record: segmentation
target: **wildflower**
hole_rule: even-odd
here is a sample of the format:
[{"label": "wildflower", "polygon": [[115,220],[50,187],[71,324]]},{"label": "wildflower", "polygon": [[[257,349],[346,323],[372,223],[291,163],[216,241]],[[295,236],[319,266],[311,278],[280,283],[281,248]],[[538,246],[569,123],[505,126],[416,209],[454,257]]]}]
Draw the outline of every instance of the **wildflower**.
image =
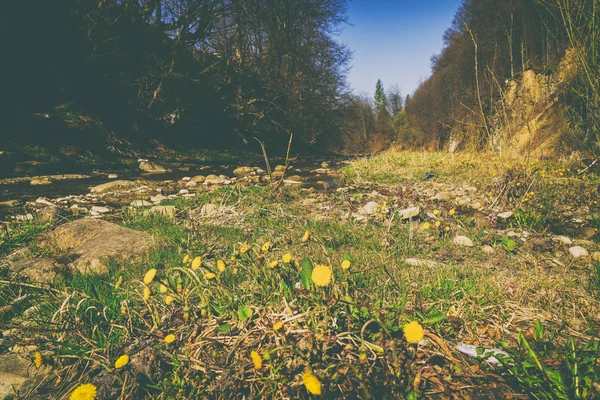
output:
[{"label": "wildflower", "polygon": [[192,262],[191,266],[192,270],[197,270],[200,268],[202,261],[201,257],[195,257],[193,261]]},{"label": "wildflower", "polygon": [[270,262],[269,266],[270,268],[274,268],[278,265],[279,261],[277,260],[272,260],[274,261]]},{"label": "wildflower", "polygon": [[303,242],[301,243],[304,243],[308,241],[310,236],[310,230],[306,230],[303,236],[301,241]]},{"label": "wildflower", "polygon": [[166,305],[169,305],[173,303],[174,299],[172,296],[169,295],[165,297],[165,301]]},{"label": "wildflower", "polygon": [[153,280],[155,277],[157,271],[153,268],[154,269],[150,269],[146,274],[143,280],[146,285],[150,284]]},{"label": "wildflower", "polygon": [[278,321],[274,323],[273,328],[275,331],[279,331],[283,326],[284,325],[282,321]]},{"label": "wildflower", "polygon": [[441,221],[437,220],[439,221],[436,221],[434,225],[436,226],[434,227],[440,227],[441,223]]},{"label": "wildflower", "polygon": [[92,384],[82,384],[75,389],[70,396],[70,400],[94,400],[96,397],[96,387]]},{"label": "wildflower", "polygon": [[251,354],[251,358],[253,363],[256,370],[260,370],[262,368],[263,362],[262,358],[258,352],[254,351],[252,351]]},{"label": "wildflower", "polygon": [[428,230],[430,228],[430,224],[429,222],[425,222],[422,227],[423,227],[423,230]]},{"label": "wildflower", "polygon": [[313,269],[311,277],[313,282],[318,286],[327,286],[330,284],[332,276],[332,271],[331,267],[324,265],[318,265]]},{"label": "wildflower", "polygon": [[220,259],[218,260],[217,261],[217,267],[220,272],[224,272],[226,268],[226,266],[225,262],[221,259]]},{"label": "wildflower", "polygon": [[43,364],[43,361],[41,353],[37,352],[34,355],[34,361],[36,368],[40,369]]},{"label": "wildflower", "polygon": [[161,283],[159,289],[160,293],[166,293],[168,290],[167,286]]},{"label": "wildflower", "polygon": [[292,255],[289,253],[287,253],[282,256],[282,258],[283,262],[288,263],[290,263],[292,260]]},{"label": "wildflower", "polygon": [[123,303],[121,306],[120,312],[121,316],[125,316],[127,314],[127,310],[125,305]]},{"label": "wildflower", "polygon": [[217,276],[213,273],[209,273],[211,272],[204,274],[205,279],[210,280],[215,278]]},{"label": "wildflower", "polygon": [[151,296],[151,291],[149,287],[147,286],[145,286],[143,290],[143,296],[144,300],[148,300]]},{"label": "wildflower", "polygon": [[187,264],[191,262],[191,257],[190,259],[189,255],[185,255],[183,259],[183,264]]},{"label": "wildflower", "polygon": [[424,331],[422,326],[416,321],[413,321],[405,325],[403,329],[404,335],[407,341],[414,344],[419,343],[423,339],[424,335]]},{"label": "wildflower", "polygon": [[272,243],[269,241],[268,241],[264,243],[262,247],[262,251],[264,252],[268,252],[272,246]]},{"label": "wildflower", "polygon": [[348,260],[344,260],[341,265],[341,268],[344,270],[346,270],[350,268],[351,264],[352,263]]},{"label": "wildflower", "polygon": [[436,216],[440,215],[441,211],[438,209],[437,209],[433,211],[433,214]]},{"label": "wildflower", "polygon": [[303,382],[308,392],[312,394],[319,395],[321,394],[321,382],[311,371],[307,370],[302,375]]},{"label": "wildflower", "polygon": [[169,344],[175,341],[175,336],[173,334],[169,334],[164,338],[164,342],[168,344]]},{"label": "wildflower", "polygon": [[128,364],[129,360],[129,356],[125,354],[125,355],[120,356],[116,361],[115,364],[115,368],[118,369],[122,368]]},{"label": "wildflower", "polygon": [[120,275],[116,283],[115,284],[115,289],[118,289],[121,285],[123,281],[123,277],[121,276]]},{"label": "wildflower", "polygon": [[244,254],[249,251],[249,246],[247,245],[242,245],[239,250],[240,254]]},{"label": "wildflower", "polygon": [[233,269],[232,275],[235,276],[238,274],[238,269],[237,267]]},{"label": "wildflower", "polygon": [[449,215],[452,216],[456,213],[456,211],[454,208],[449,211]]}]

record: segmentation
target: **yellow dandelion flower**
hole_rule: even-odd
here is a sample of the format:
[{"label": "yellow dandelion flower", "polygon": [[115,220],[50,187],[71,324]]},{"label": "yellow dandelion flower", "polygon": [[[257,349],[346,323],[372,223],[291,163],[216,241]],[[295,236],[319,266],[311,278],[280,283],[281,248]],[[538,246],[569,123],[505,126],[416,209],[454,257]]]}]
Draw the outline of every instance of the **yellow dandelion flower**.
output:
[{"label": "yellow dandelion flower", "polygon": [[127,310],[125,305],[121,305],[121,307],[120,312],[121,316],[125,316],[127,314]]},{"label": "yellow dandelion flower", "polygon": [[213,273],[209,272],[204,275],[205,279],[210,280],[215,278],[217,276]]},{"label": "yellow dandelion flower", "polygon": [[173,334],[169,334],[164,338],[164,342],[168,344],[169,344],[175,341],[175,336]]},{"label": "yellow dandelion flower", "polygon": [[406,340],[410,343],[414,344],[418,343],[423,339],[424,335],[424,331],[422,326],[416,321],[412,321],[404,326],[403,330]]},{"label": "yellow dandelion flower", "polygon": [[197,270],[201,267],[202,261],[201,257],[195,257],[193,261],[192,262],[191,266],[192,270]]},{"label": "yellow dandelion flower", "polygon": [[96,387],[92,384],[82,384],[73,391],[70,396],[70,400],[92,400],[96,399]]},{"label": "yellow dandelion flower", "polygon": [[154,279],[156,275],[157,271],[153,268],[154,269],[150,269],[146,274],[143,280],[143,282],[147,285],[151,283]]},{"label": "yellow dandelion flower", "polygon": [[310,230],[306,230],[303,236],[301,241],[304,243],[308,241],[310,237]]},{"label": "yellow dandelion flower", "polygon": [[278,331],[283,327],[284,323],[282,321],[278,321],[274,323],[273,328],[276,331]]},{"label": "yellow dandelion flower", "polygon": [[270,268],[276,268],[274,267],[278,266],[279,262],[278,260],[274,260],[270,262],[269,265]]},{"label": "yellow dandelion flower", "polygon": [[445,231],[450,231],[450,227],[446,226],[445,229]]},{"label": "yellow dandelion flower", "polygon": [[36,368],[40,369],[43,364],[43,361],[41,353],[37,352],[34,355],[34,361]]},{"label": "yellow dandelion flower", "polygon": [[183,259],[183,264],[187,264],[191,262],[191,257],[190,259],[189,255],[185,255]]},{"label": "yellow dandelion flower", "polygon": [[242,245],[239,250],[240,254],[244,254],[249,251],[250,247],[247,245]]},{"label": "yellow dandelion flower", "polygon": [[165,285],[161,283],[159,289],[160,293],[166,293],[168,291],[168,287]]},{"label": "yellow dandelion flower", "polygon": [[428,230],[430,227],[430,223],[428,222],[424,222],[422,228],[423,226],[423,230]]},{"label": "yellow dandelion flower", "polygon": [[221,259],[220,259],[218,260],[217,261],[217,267],[220,272],[224,272],[226,268],[226,266],[225,262]]},{"label": "yellow dandelion flower", "polygon": [[235,276],[238,274],[238,269],[237,267],[233,269],[232,275]]},{"label": "yellow dandelion flower", "polygon": [[434,225],[436,226],[434,227],[440,227],[441,223],[441,221],[437,220],[439,221],[436,221]]},{"label": "yellow dandelion flower", "polygon": [[262,358],[258,352],[254,351],[252,351],[251,354],[251,358],[253,363],[256,370],[260,370],[262,368],[263,362]]},{"label": "yellow dandelion flower", "polygon": [[123,277],[121,276],[120,275],[116,283],[115,284],[115,289],[118,289],[121,285],[123,281]]},{"label": "yellow dandelion flower", "polygon": [[143,290],[143,296],[144,300],[148,300],[151,296],[151,291],[149,287],[147,286],[145,286]]},{"label": "yellow dandelion flower", "polygon": [[441,211],[438,209],[437,209],[433,211],[433,214],[436,216],[440,215]]},{"label": "yellow dandelion flower", "polygon": [[272,245],[272,244],[269,240],[262,245],[262,250],[263,252],[267,252],[271,249]]},{"label": "yellow dandelion flower", "polygon": [[115,364],[115,368],[118,369],[122,368],[128,364],[129,362],[129,356],[125,354],[125,355],[120,356],[116,361]]},{"label": "yellow dandelion flower", "polygon": [[311,371],[307,370],[303,373],[302,378],[303,382],[308,392],[315,395],[321,395],[321,382]]},{"label": "yellow dandelion flower", "polygon": [[324,265],[317,265],[313,270],[311,276],[312,280],[315,284],[315,285],[324,287],[329,285],[331,281],[332,275],[332,271],[331,267]]},{"label": "yellow dandelion flower", "polygon": [[288,263],[290,263],[292,260],[292,255],[289,253],[287,253],[282,256],[282,258],[283,262]]},{"label": "yellow dandelion flower", "polygon": [[452,216],[456,213],[456,211],[454,208],[449,211],[449,215]]},{"label": "yellow dandelion flower", "polygon": [[346,270],[350,268],[351,264],[352,263],[348,260],[344,260],[341,265],[341,268],[344,270]]},{"label": "yellow dandelion flower", "polygon": [[172,304],[174,300],[173,296],[168,295],[168,296],[165,297],[165,301],[166,305],[168,305]]}]

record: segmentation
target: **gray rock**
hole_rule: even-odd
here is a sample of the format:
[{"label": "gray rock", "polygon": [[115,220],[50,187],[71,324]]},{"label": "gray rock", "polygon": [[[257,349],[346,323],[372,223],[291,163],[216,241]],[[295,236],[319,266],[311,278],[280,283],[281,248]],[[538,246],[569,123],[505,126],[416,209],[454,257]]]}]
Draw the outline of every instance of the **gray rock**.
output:
[{"label": "gray rock", "polygon": [[206,176],[204,183],[206,185],[216,185],[223,184],[226,180],[227,179],[213,174]]},{"label": "gray rock", "polygon": [[119,190],[128,189],[135,186],[135,182],[130,181],[126,180],[118,180],[116,181],[108,182],[94,187],[89,191],[92,193],[102,193],[106,192]]},{"label": "gray rock", "polygon": [[487,254],[493,254],[495,253],[495,249],[492,246],[486,245],[482,247],[482,251]]},{"label": "gray rock", "polygon": [[511,217],[514,213],[511,211],[506,211],[508,212],[499,213],[497,216],[502,219],[507,219]]},{"label": "gray rock", "polygon": [[193,181],[197,183],[204,183],[206,177],[201,175],[197,175],[197,176],[192,177],[191,181]]},{"label": "gray rock", "polygon": [[[104,214],[110,212],[110,210],[108,207],[102,206],[92,206],[90,211],[96,213],[100,214]],[[73,205],[72,209],[74,207]]]},{"label": "gray rock", "polygon": [[404,260],[404,263],[411,266],[418,267],[438,267],[443,265],[443,264],[433,261],[414,258],[409,258]]},{"label": "gray rock", "polygon": [[575,258],[587,257],[589,255],[588,251],[584,248],[580,246],[574,246],[569,248],[569,253]]},{"label": "gray rock", "polygon": [[25,258],[8,262],[9,271],[13,274],[28,278],[32,281],[37,282],[51,282],[56,278],[61,268],[54,260],[46,258]]},{"label": "gray rock", "polygon": [[154,242],[148,233],[126,228],[116,224],[97,219],[84,218],[60,226],[48,235],[48,241],[59,250],[63,252],[73,260],[71,267],[85,273],[93,272],[102,274],[109,271],[105,264],[105,260],[113,260],[117,262],[139,258],[153,246]]},{"label": "gray rock", "polygon": [[175,217],[177,210],[178,209],[174,206],[155,206],[146,211],[147,214],[151,214],[163,216],[171,218]]},{"label": "gray rock", "polygon": [[249,175],[253,173],[253,168],[246,166],[236,168],[233,172],[233,174],[238,177],[244,177]]},{"label": "gray rock", "polygon": [[562,243],[566,245],[572,245],[572,243],[571,239],[565,236],[557,236],[556,239]]},{"label": "gray rock", "polygon": [[474,245],[471,239],[465,236],[457,236],[453,239],[453,243],[460,246],[469,247],[473,247]]},{"label": "gray rock", "polygon": [[378,203],[372,201],[359,208],[358,213],[364,215],[370,215],[374,214],[377,210],[378,206]]},{"label": "gray rock", "polygon": [[452,194],[448,192],[439,192],[434,198],[435,200],[442,201],[448,201],[452,200]]},{"label": "gray rock", "polygon": [[159,195],[153,196],[150,199],[150,200],[155,203],[159,203],[163,201],[168,199],[168,197],[161,194],[157,194]]},{"label": "gray rock", "polygon": [[161,173],[170,172],[167,168],[160,164],[149,161],[141,161],[138,168],[145,172],[150,173]]},{"label": "gray rock", "polygon": [[400,218],[403,220],[413,218],[419,215],[420,211],[420,207],[412,207],[410,208],[404,209],[399,211]]},{"label": "gray rock", "polygon": [[108,177],[108,179],[117,179],[118,177],[118,175],[116,174],[109,174]]}]

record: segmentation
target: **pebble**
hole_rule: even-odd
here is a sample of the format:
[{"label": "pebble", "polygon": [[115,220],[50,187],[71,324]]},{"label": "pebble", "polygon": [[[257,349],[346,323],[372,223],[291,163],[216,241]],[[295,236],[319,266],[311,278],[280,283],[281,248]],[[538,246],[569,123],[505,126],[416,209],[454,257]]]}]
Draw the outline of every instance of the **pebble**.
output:
[{"label": "pebble", "polygon": [[466,247],[473,247],[474,245],[471,239],[465,236],[456,236],[453,240],[453,242],[454,244]]},{"label": "pebble", "polygon": [[589,255],[588,251],[584,248],[580,246],[572,246],[574,247],[570,247],[569,250],[570,254],[575,258],[585,257]]}]

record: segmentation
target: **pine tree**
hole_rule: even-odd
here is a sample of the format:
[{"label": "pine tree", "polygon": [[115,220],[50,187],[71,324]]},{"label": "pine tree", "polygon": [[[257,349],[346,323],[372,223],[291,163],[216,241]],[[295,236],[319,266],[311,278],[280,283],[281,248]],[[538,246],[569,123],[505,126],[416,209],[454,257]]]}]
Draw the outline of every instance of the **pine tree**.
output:
[{"label": "pine tree", "polygon": [[383,85],[381,79],[378,79],[376,86],[374,98],[374,103],[377,114],[380,114],[386,108],[387,104],[387,100]]}]

